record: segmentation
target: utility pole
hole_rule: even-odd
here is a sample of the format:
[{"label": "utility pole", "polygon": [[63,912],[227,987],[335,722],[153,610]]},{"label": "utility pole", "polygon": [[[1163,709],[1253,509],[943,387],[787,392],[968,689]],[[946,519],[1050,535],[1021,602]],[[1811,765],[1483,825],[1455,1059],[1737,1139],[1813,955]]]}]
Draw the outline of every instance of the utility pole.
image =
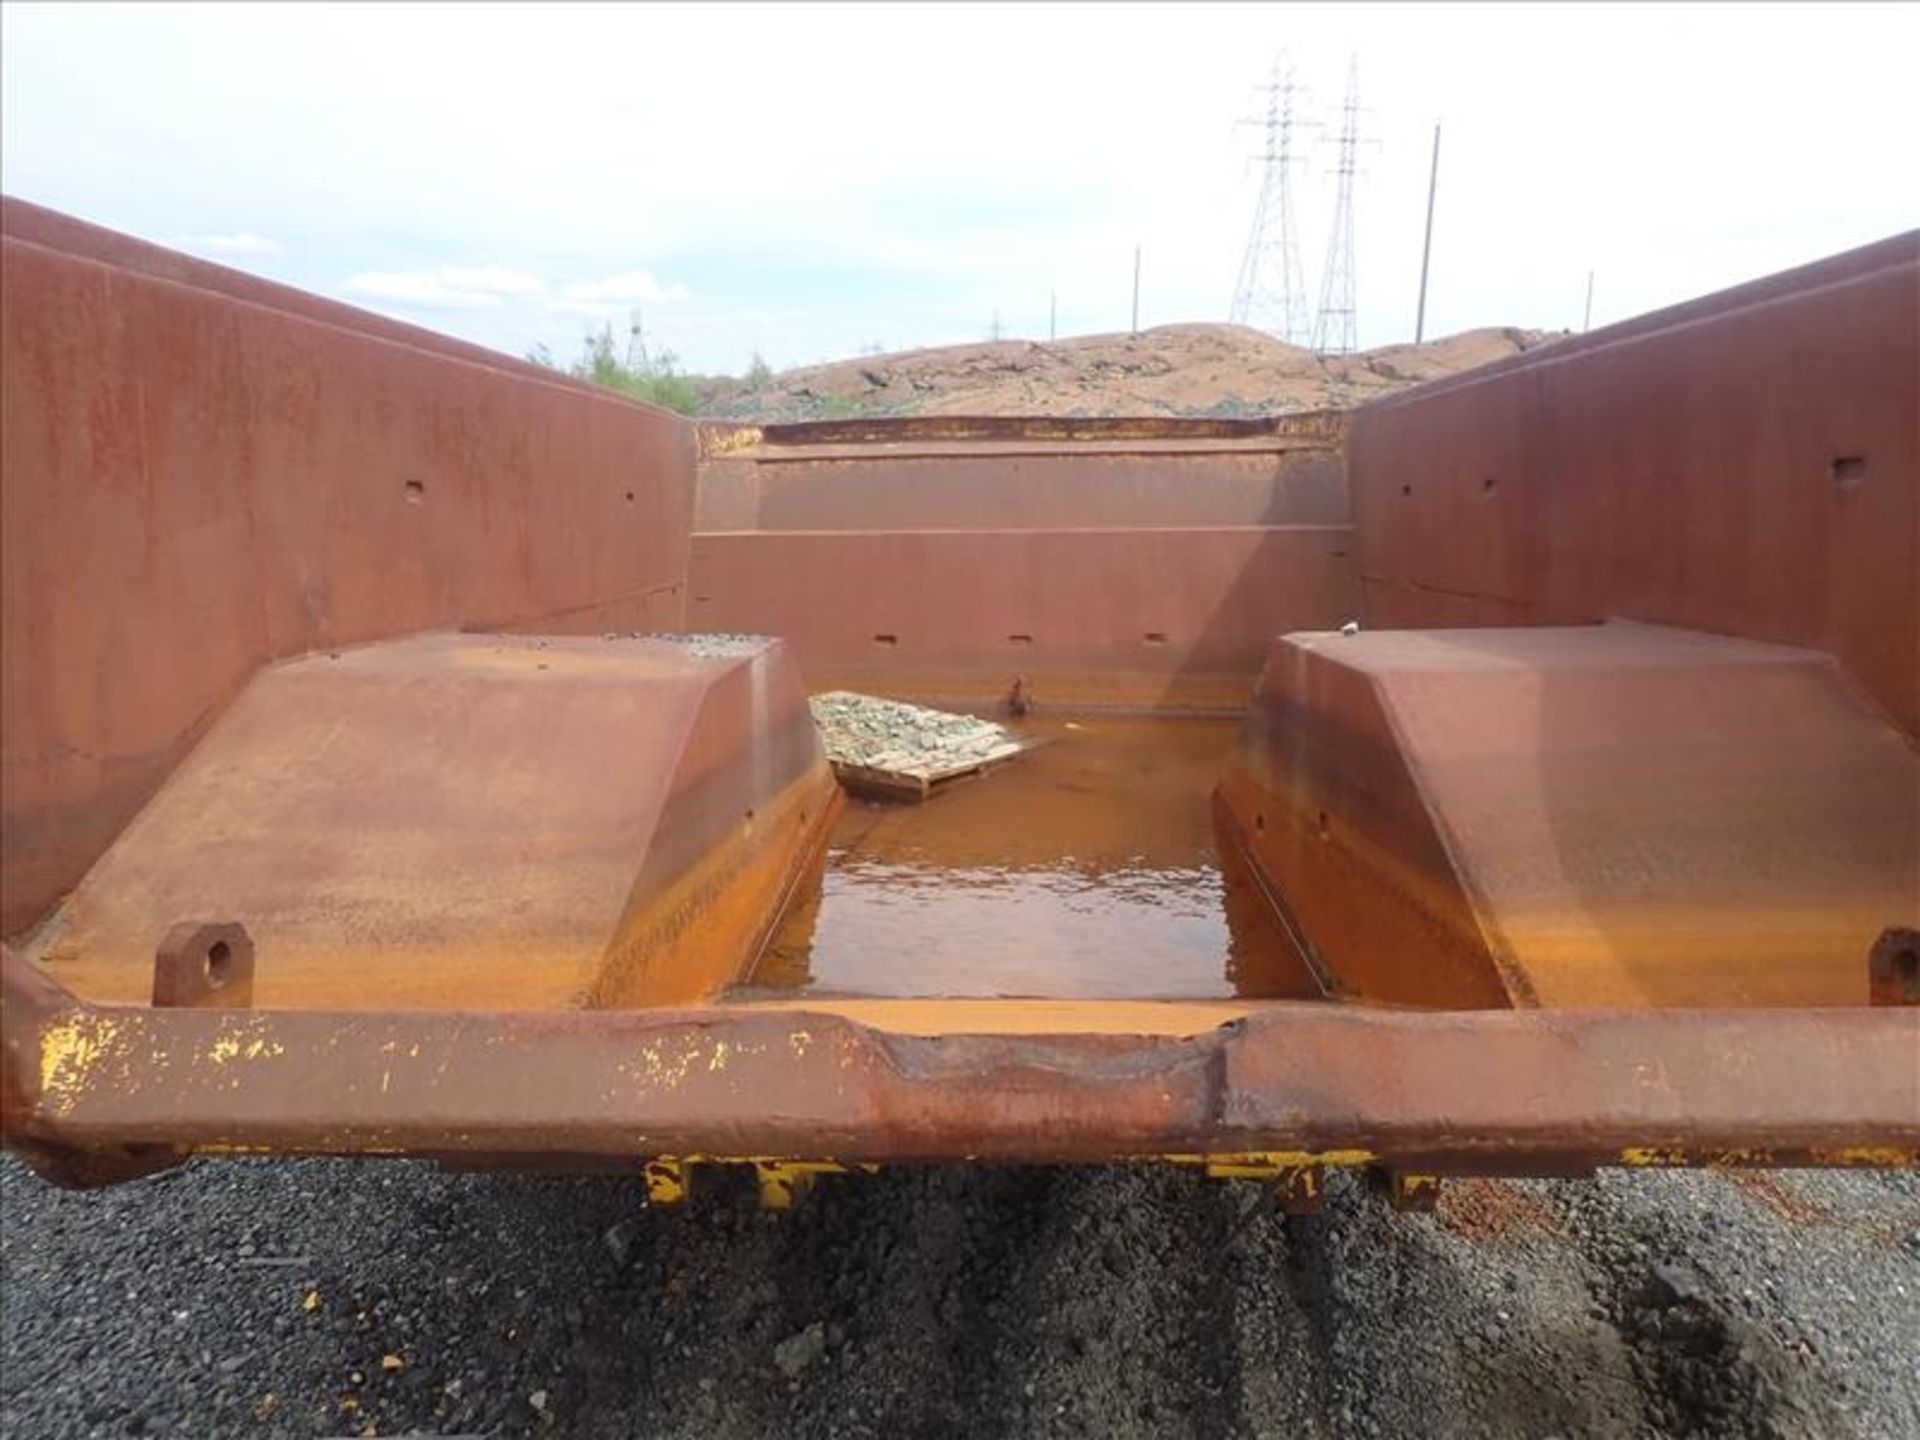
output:
[{"label": "utility pole", "polygon": [[1320,353],[1350,354],[1357,346],[1357,333],[1353,193],[1359,142],[1359,92],[1357,58],[1351,61],[1338,144],[1336,204],[1323,274],[1319,306],[1314,325],[1313,348]]},{"label": "utility pole", "polygon": [[1435,123],[1434,139],[1420,278],[1415,343],[1422,343],[1424,336],[1424,318],[1427,294],[1439,156],[1440,152],[1441,126]]},{"label": "utility pole", "polygon": [[1229,316],[1237,324],[1259,324],[1291,345],[1306,339],[1308,303],[1296,238],[1290,180],[1294,165],[1292,137],[1295,126],[1294,99],[1300,93],[1284,54],[1275,60],[1265,90],[1267,101],[1264,120],[1242,119],[1240,125],[1263,124],[1265,137],[1262,180]]},{"label": "utility pole", "polygon": [[1587,280],[1586,296],[1582,330],[1583,334],[1590,329],[1594,288],[1594,270],[1590,268]]},{"label": "utility pole", "polygon": [[1139,329],[1139,306],[1141,263],[1141,247],[1136,243],[1134,259],[1131,331],[1137,334]]}]

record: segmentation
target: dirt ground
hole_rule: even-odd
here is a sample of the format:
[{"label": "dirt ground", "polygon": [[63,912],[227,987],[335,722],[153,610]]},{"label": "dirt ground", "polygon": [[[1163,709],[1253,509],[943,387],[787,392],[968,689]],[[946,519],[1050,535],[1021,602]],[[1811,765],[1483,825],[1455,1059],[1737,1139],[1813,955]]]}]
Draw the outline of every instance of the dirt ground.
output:
[{"label": "dirt ground", "polygon": [[1139,333],[1079,337],[1052,343],[1009,341],[884,354],[787,371],[757,383],[741,380],[715,381],[700,401],[703,416],[770,421],[915,414],[1088,416],[1151,415],[1238,417],[1344,407],[1421,382],[1450,375],[1549,343],[1558,335],[1513,329],[1480,329],[1416,345],[1395,345],[1347,356],[1321,356],[1246,327],[1223,324],[1185,324],[1153,328]]},{"label": "dirt ground", "polygon": [[10,1158],[0,1164],[0,1431],[9,1437],[146,1435],[1019,1436],[1920,1436],[1920,1177],[1902,1174],[1607,1173],[1592,1182],[1459,1182],[1432,1215],[1398,1215],[1358,1179],[1336,1182],[1322,1215],[1289,1221],[1252,1182],[1212,1181],[1168,1168],[910,1169],[827,1179],[795,1212],[759,1212],[746,1186],[723,1183],[682,1211],[648,1211],[636,1179],[454,1175],[417,1163],[210,1161],[124,1188],[78,1195],[47,1189]]}]

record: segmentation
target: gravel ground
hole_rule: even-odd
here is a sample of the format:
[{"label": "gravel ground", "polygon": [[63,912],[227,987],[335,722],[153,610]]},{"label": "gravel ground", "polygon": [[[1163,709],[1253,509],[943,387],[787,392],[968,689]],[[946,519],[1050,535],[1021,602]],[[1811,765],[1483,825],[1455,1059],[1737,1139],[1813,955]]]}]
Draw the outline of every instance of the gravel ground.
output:
[{"label": "gravel ground", "polygon": [[827,1180],[792,1214],[762,1214],[729,1175],[684,1212],[647,1212],[635,1180],[461,1175],[409,1163],[211,1161],[118,1189],[76,1195],[46,1188],[10,1157],[1,1167],[0,1431],[9,1436],[169,1434],[919,1435],[953,1433],[1156,1435],[1920,1435],[1920,1177],[1909,1174],[1613,1174],[1588,1183],[1474,1181],[1449,1187],[1436,1216],[1397,1216],[1360,1180],[1337,1181],[1321,1216],[1285,1221],[1253,1187],[1163,1169],[905,1170]]}]

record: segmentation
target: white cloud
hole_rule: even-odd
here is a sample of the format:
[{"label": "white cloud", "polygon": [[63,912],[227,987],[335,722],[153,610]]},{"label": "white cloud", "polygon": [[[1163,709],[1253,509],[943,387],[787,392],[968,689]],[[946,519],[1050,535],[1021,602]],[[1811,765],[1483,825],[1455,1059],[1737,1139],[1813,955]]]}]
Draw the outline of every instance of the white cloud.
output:
[{"label": "white cloud", "polygon": [[273,240],[251,232],[239,232],[228,234],[191,235],[176,237],[169,242],[176,247],[203,253],[227,256],[270,256],[280,254],[281,246]]},{"label": "white cloud", "polygon": [[604,302],[572,299],[550,300],[545,307],[550,313],[579,315],[595,318],[610,318],[618,314],[622,307],[616,304]]},{"label": "white cloud", "polygon": [[684,285],[664,286],[647,270],[632,270],[596,281],[571,283],[563,287],[562,294],[570,301],[592,302],[681,301],[689,297]]},{"label": "white cloud", "polygon": [[434,273],[442,282],[456,290],[505,295],[527,295],[545,293],[546,285],[539,277],[498,265],[487,265],[478,267],[445,267]]},{"label": "white cloud", "polygon": [[538,277],[495,264],[477,267],[447,267],[418,271],[364,271],[347,278],[342,287],[345,291],[397,303],[417,309],[480,309],[499,305],[503,298],[544,294],[547,286]]}]

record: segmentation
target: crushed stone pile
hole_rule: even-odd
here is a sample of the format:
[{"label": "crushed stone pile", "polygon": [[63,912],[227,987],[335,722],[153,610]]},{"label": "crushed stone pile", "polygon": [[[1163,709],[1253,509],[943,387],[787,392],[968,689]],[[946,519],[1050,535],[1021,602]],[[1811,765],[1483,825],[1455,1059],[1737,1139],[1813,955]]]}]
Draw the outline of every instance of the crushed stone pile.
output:
[{"label": "crushed stone pile", "polygon": [[1010,759],[1028,746],[1029,741],[1004,726],[972,716],[838,690],[814,696],[810,703],[828,757],[844,785],[924,798],[938,785]]}]

